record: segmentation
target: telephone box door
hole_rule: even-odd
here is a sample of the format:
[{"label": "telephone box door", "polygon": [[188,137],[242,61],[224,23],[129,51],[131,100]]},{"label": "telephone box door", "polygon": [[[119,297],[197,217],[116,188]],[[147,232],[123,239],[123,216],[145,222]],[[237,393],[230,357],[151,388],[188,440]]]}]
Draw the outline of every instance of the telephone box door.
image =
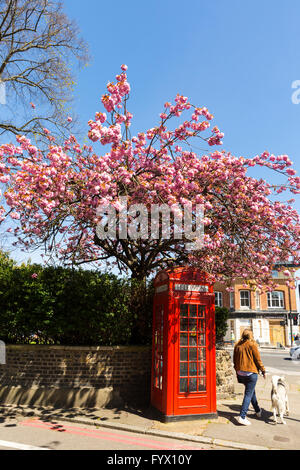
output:
[{"label": "telephone box door", "polygon": [[178,320],[176,324],[176,336],[178,343],[174,350],[175,357],[174,360],[174,415],[197,414],[207,414],[214,413],[216,409],[216,398],[215,359],[214,336],[214,309],[212,303],[212,297],[207,298],[199,301],[190,302],[183,298],[176,299],[174,306]]}]

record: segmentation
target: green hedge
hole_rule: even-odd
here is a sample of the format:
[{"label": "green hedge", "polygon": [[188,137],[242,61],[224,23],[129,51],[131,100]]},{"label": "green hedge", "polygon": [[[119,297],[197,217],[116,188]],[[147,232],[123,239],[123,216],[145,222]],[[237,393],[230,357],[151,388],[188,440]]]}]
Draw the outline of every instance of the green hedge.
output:
[{"label": "green hedge", "polygon": [[48,267],[32,264],[17,266],[5,255],[0,254],[0,338],[8,343],[26,343],[80,345],[122,345],[134,342],[146,343],[150,341],[149,333],[151,328],[152,300],[148,302],[149,310],[143,314],[148,318],[148,324],[143,338],[136,330],[137,318],[138,314],[133,306],[131,283],[128,279],[120,279],[111,274],[103,274],[93,271]]},{"label": "green hedge", "polygon": [[229,310],[225,307],[220,307],[216,306],[215,309],[216,332],[216,340],[217,344],[222,342],[227,330],[228,326],[227,322],[229,315]]},{"label": "green hedge", "polygon": [[[35,264],[17,266],[6,254],[0,252],[0,339],[7,343],[22,344],[27,343],[73,345],[108,345],[151,344],[152,324],[153,287],[151,283],[146,289],[142,284],[126,279],[121,279],[112,274],[105,274],[90,270],[75,270],[59,267],[45,267]],[[226,331],[228,314],[228,310],[216,307],[216,335],[217,341],[221,340]]]}]

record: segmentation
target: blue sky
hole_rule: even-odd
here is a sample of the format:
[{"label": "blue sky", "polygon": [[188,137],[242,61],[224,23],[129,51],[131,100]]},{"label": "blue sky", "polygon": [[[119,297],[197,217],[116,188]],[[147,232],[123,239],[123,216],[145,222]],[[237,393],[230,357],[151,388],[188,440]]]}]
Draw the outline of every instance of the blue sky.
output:
[{"label": "blue sky", "polygon": [[[122,62],[128,65],[128,78],[132,90],[128,108],[134,115],[132,133],[143,131],[155,125],[165,102],[171,100],[179,93],[189,97],[192,103],[198,106],[206,106],[215,116],[214,122],[225,134],[223,148],[238,156],[252,157],[266,150],[275,154],[288,154],[294,163],[294,168],[299,171],[300,151],[300,104],[293,104],[292,95],[296,90],[292,89],[292,83],[300,78],[300,34],[298,20],[300,13],[300,4],[298,0],[290,0],[287,4],[277,0],[243,2],[239,0],[192,0],[185,4],[176,0],[154,0],[150,2],[131,0],[124,2],[117,0],[112,3],[96,0],[89,0],[85,9],[80,0],[64,0],[65,9],[69,16],[76,20],[84,38],[88,42],[92,59],[89,66],[77,74],[74,108],[81,118],[83,128],[87,129],[87,121],[94,116],[95,112],[103,110],[100,99],[108,81],[114,80]],[[276,182],[282,181],[273,172],[256,170],[251,174]],[[299,197],[295,207],[300,209]]]},{"label": "blue sky", "polygon": [[96,0],[89,0],[85,9],[80,0],[64,0],[67,14],[75,19],[90,47],[92,59],[90,65],[78,74],[78,83],[75,89],[75,108],[81,116],[84,125],[101,107],[100,98],[108,81],[113,80],[122,62],[128,65],[128,76],[132,89],[129,107],[135,116],[133,131],[146,130],[154,125],[165,101],[170,100],[179,92],[189,97],[192,103],[207,107],[215,116],[214,122],[225,132],[224,147],[236,155],[253,156],[267,149],[274,154],[288,153],[299,170],[300,144],[300,105],[292,104],[292,82],[300,78],[300,32],[299,28],[300,4],[298,0],[290,0],[288,4],[277,0],[243,2],[239,0],[194,0],[184,3],[177,0],[154,0],[147,2],[132,0],[125,2],[117,0],[113,3]]},{"label": "blue sky", "polygon": [[[80,117],[83,128],[88,130],[87,121],[94,117],[96,111],[102,111],[101,96],[105,92],[107,82],[115,79],[122,63],[128,64],[128,78],[132,89],[128,108],[134,115],[132,134],[154,127],[165,102],[171,100],[179,93],[189,97],[190,101],[197,106],[206,106],[215,116],[214,122],[225,134],[223,147],[238,156],[252,157],[267,150],[275,154],[288,154],[298,172],[300,168],[300,104],[292,104],[292,83],[300,78],[300,31],[299,26],[300,0],[291,0],[285,3],[278,0],[271,0],[244,2],[240,0],[191,0],[187,2],[176,0],[154,0],[150,2],[135,0],[109,2],[100,0],[64,0],[66,14],[77,22],[83,37],[89,45],[91,57],[90,65],[77,73],[74,107]],[[253,176],[266,178],[273,183],[279,180],[274,173],[255,170]],[[300,210],[299,196],[295,206]]]}]

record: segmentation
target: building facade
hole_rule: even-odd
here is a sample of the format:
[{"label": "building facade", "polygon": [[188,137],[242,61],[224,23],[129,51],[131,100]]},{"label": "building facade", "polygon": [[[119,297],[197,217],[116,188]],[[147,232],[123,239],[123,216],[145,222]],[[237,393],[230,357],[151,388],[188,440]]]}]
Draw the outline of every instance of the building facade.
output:
[{"label": "building facade", "polygon": [[223,341],[228,342],[236,341],[240,338],[242,331],[246,328],[250,328],[253,332],[254,338],[260,345],[285,346],[291,346],[294,336],[299,333],[299,326],[293,324],[293,320],[289,318],[291,314],[298,314],[296,295],[296,290],[289,288],[286,284],[286,277],[280,272],[274,270],[272,276],[278,285],[275,291],[261,293],[253,288],[245,288],[245,280],[236,280],[232,286],[232,292],[228,292],[225,285],[216,282],[214,287],[215,295],[215,305],[228,308],[230,312],[228,323],[228,328]]}]

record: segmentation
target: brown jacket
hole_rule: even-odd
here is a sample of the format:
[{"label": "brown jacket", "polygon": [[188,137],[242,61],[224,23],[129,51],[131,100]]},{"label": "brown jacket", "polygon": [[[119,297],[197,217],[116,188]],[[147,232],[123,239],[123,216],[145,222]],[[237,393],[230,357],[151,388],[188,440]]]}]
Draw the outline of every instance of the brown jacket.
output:
[{"label": "brown jacket", "polygon": [[240,370],[249,372],[258,373],[260,369],[264,374],[265,369],[261,359],[257,344],[255,341],[247,340],[241,343],[237,343],[234,348],[233,360],[234,364],[234,368],[236,372]]}]

